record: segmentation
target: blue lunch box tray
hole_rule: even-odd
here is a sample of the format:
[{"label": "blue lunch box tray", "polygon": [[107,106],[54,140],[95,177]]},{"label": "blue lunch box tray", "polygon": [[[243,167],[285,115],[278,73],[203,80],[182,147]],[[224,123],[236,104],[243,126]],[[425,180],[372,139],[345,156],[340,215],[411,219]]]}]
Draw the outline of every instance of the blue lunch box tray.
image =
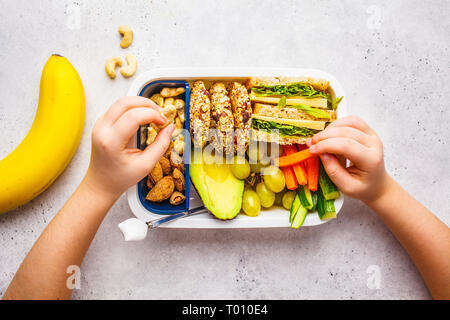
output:
[{"label": "blue lunch box tray", "polygon": [[[185,92],[184,96],[185,104],[185,120],[184,133],[185,148],[183,154],[183,161],[185,165],[185,180],[186,188],[185,193],[186,199],[184,203],[176,206],[170,204],[168,200],[159,203],[157,202],[151,202],[145,199],[145,198],[149,191],[149,189],[146,184],[147,176],[138,183],[137,187],[139,200],[143,207],[149,211],[156,214],[168,215],[187,211],[189,207],[189,184],[190,186],[189,169],[190,146],[189,123],[189,86],[188,82],[179,80],[160,80],[151,82],[144,86],[140,92],[139,96],[150,98],[153,94],[158,93],[165,87],[175,88],[180,87],[185,87]],[[146,126],[141,126],[137,133],[137,147],[142,150],[145,149],[145,143],[141,143],[141,128]]]}]

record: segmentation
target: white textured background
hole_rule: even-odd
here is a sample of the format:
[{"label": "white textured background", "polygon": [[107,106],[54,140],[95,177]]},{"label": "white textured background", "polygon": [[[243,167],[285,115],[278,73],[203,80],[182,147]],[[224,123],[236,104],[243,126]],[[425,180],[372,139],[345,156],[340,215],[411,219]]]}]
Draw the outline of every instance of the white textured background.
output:
[{"label": "white textured background", "polygon": [[[85,130],[79,149],[66,171],[45,193],[25,206],[0,217],[0,296],[4,293],[18,266],[38,236],[79,183],[88,165],[90,150],[90,134],[94,121],[118,97],[125,94],[132,80],[125,80],[120,76],[113,82],[104,73],[104,62],[107,57],[132,52],[139,61],[139,72],[158,67],[217,66],[307,67],[322,69],[334,75],[345,87],[350,113],[361,115],[377,131],[384,141],[386,164],[389,171],[403,186],[443,220],[450,225],[449,130],[450,32],[450,1],[312,1],[80,1],[0,0],[0,158],[4,157],[23,139],[32,123],[37,104],[40,74],[47,59],[54,51],[66,55],[78,71],[84,83],[87,100],[87,116]],[[82,289],[74,291],[74,299],[153,298],[232,299],[236,298],[381,299],[424,299],[431,298],[419,274],[403,249],[378,218],[359,201],[347,200],[338,219],[319,227],[293,231],[286,229],[235,230],[155,230],[141,243],[124,243],[116,224],[132,215],[123,196],[106,217],[82,265]],[[130,48],[122,51],[117,26],[128,23],[134,30],[135,40]],[[382,274],[381,289],[373,291],[366,286],[369,265],[379,265]],[[77,11],[80,15],[79,30],[76,24]]]}]

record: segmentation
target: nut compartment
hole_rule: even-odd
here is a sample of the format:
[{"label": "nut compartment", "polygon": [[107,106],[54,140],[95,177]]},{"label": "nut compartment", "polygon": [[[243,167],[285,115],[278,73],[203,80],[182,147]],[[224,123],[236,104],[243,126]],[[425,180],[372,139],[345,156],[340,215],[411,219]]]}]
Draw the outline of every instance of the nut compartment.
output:
[{"label": "nut compartment", "polygon": [[[137,184],[137,192],[140,203],[144,208],[152,213],[166,215],[184,212],[189,208],[189,166],[188,161],[190,154],[189,154],[190,137],[188,133],[189,131],[189,114],[188,110],[189,106],[189,85],[186,81],[176,80],[162,80],[158,81],[152,81],[145,85],[139,92],[139,96],[150,98],[153,94],[158,93],[164,88],[185,88],[184,98],[185,104],[185,116],[184,131],[183,133],[185,141],[189,142],[185,144],[183,155],[183,161],[185,165],[185,172],[184,174],[186,185],[184,194],[186,199],[182,204],[176,205],[169,204],[169,199],[159,203],[150,201],[145,199],[149,189],[146,182],[147,176]],[[136,137],[136,144],[141,150],[145,149],[145,141],[147,138],[147,130],[141,130],[147,126],[141,126],[138,131]]]}]

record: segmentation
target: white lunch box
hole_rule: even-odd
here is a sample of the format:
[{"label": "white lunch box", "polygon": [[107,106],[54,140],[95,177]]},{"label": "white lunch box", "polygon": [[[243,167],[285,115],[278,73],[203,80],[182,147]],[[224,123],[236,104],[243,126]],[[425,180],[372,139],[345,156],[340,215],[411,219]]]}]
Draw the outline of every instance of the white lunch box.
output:
[{"label": "white lunch box", "polygon": [[[346,101],[343,89],[339,82],[331,75],[323,71],[311,69],[281,68],[252,68],[240,67],[238,68],[192,68],[160,69],[150,70],[139,75],[133,82],[128,92],[129,96],[140,95],[145,87],[151,82],[164,80],[175,81],[192,81],[197,79],[230,81],[231,80],[244,81],[247,77],[258,76],[268,76],[275,77],[284,76],[291,77],[300,76],[322,78],[330,82],[329,88],[332,98],[344,96],[337,110],[337,118],[346,117]],[[289,211],[279,207],[275,207],[268,209],[262,209],[258,217],[250,217],[240,213],[235,219],[224,221],[217,219],[210,213],[205,213],[174,221],[160,226],[167,228],[255,228],[278,227],[290,227],[289,218]],[[144,222],[162,217],[160,212],[154,213],[144,206],[139,196],[137,184],[127,190],[128,203],[134,215]],[[319,225],[327,222],[329,220],[321,221],[316,211],[307,215],[302,227]],[[202,201],[191,184],[189,190],[189,208],[195,208],[202,205]],[[334,201],[337,215],[344,203],[344,196],[341,192],[341,197]],[[137,147],[138,138],[137,134],[132,144]],[[185,102],[189,106],[189,101]]]}]

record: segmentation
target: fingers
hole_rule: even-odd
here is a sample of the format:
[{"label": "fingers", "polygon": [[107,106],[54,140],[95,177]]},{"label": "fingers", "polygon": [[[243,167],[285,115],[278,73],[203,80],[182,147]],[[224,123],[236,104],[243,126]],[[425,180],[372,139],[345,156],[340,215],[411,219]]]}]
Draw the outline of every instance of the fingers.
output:
[{"label": "fingers", "polygon": [[343,156],[362,168],[364,168],[364,164],[370,162],[370,158],[369,149],[358,142],[352,139],[346,138],[328,138],[330,139],[322,140],[315,144],[311,145],[309,149],[312,154],[323,154],[327,153],[332,154],[339,155]]},{"label": "fingers", "polygon": [[360,118],[356,116],[348,116],[334,121],[326,128],[328,129],[338,127],[350,127],[355,129],[360,130],[367,134],[372,135],[376,135],[376,133],[369,127],[365,121]]},{"label": "fingers", "polygon": [[158,160],[163,156],[170,144],[172,134],[175,128],[174,124],[170,124],[170,125],[160,131],[154,141],[149,145],[146,148],[139,156],[139,160],[143,168],[146,168],[147,172],[150,172]]},{"label": "fingers", "polygon": [[104,121],[111,126],[124,114],[129,110],[135,108],[149,108],[161,113],[164,110],[156,104],[150,99],[138,96],[133,96],[129,97],[123,97],[118,99],[106,112],[103,117]]},{"label": "fingers", "polygon": [[122,144],[126,145],[130,139],[137,131],[140,125],[151,123],[154,123],[158,125],[162,125],[168,120],[159,112],[149,108],[142,107],[140,108],[134,108],[127,111],[116,121],[112,128],[112,132],[116,135],[115,140]]},{"label": "fingers", "polygon": [[311,140],[311,144],[315,144],[321,141],[332,138],[347,138],[352,139],[367,147],[371,146],[373,137],[372,137],[360,130],[356,129],[352,127],[333,127],[329,126],[327,129],[316,134]]},{"label": "fingers", "polygon": [[323,165],[328,175],[333,182],[337,185],[339,189],[343,190],[347,186],[353,185],[353,178],[345,168],[339,161],[336,156],[328,154],[324,154],[320,156]]}]

